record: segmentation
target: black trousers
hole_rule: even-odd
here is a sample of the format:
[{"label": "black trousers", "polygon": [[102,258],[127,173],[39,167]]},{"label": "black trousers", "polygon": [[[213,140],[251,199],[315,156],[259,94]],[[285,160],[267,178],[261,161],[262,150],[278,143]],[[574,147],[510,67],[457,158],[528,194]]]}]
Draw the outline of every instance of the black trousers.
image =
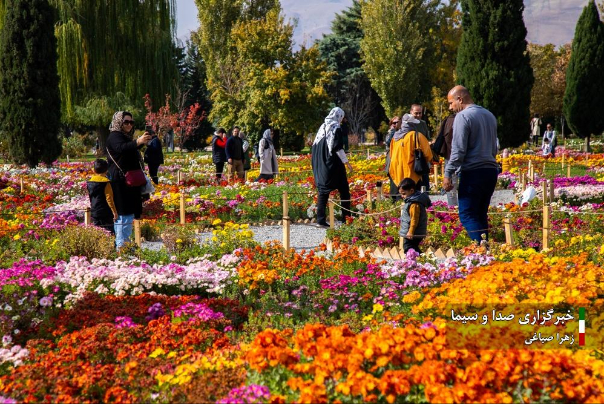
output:
[{"label": "black trousers", "polygon": [[158,173],[159,165],[154,165],[148,164],[149,174],[153,182],[157,185],[158,183]]},{"label": "black trousers", "polygon": [[405,253],[407,253],[409,249],[414,249],[417,253],[421,253],[419,246],[422,240],[422,238],[417,238],[415,237],[411,239],[404,238],[403,245],[404,254]]},{"label": "black trousers", "polygon": [[[347,216],[351,215],[350,207],[351,208],[349,184],[345,182],[339,186],[338,189],[340,195],[342,209],[342,221],[346,222],[345,221]],[[326,224],[326,208],[330,193],[329,191],[325,192],[319,191],[318,195],[317,208],[317,223],[322,224]]]},{"label": "black trousers", "polygon": [[216,173],[216,177],[217,179],[221,179],[222,178],[222,174],[224,170],[224,162],[218,162],[220,163],[215,163]]},{"label": "black trousers", "polygon": [[111,232],[113,234],[115,234],[113,217],[112,216],[109,216],[105,217],[92,217],[93,224],[98,227],[100,227]]}]

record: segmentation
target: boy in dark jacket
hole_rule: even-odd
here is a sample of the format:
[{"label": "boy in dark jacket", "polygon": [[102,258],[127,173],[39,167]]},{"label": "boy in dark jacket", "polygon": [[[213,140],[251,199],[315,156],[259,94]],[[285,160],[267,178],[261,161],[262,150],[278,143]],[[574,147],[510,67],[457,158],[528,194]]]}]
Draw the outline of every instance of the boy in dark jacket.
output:
[{"label": "boy in dark jacket", "polygon": [[404,204],[401,217],[401,225],[399,233],[400,237],[404,237],[403,247],[405,254],[409,249],[413,249],[420,254],[419,244],[427,236],[427,214],[426,209],[432,205],[427,193],[422,193],[417,190],[415,181],[410,178],[404,178],[399,185],[399,192],[404,199]]},{"label": "boy in dark jacket", "polygon": [[114,226],[114,222],[118,217],[117,210],[114,203],[112,187],[107,177],[108,163],[105,159],[97,159],[94,163],[94,174],[87,183],[87,187],[89,195],[91,208],[91,213],[93,224],[109,231],[115,235]]}]

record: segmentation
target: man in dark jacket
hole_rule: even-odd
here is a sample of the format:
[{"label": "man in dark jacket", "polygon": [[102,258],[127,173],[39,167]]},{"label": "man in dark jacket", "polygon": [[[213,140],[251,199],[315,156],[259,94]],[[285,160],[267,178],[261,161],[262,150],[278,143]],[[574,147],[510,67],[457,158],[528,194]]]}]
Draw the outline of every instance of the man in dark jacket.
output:
[{"label": "man in dark jacket", "polygon": [[243,148],[243,140],[239,137],[240,131],[240,127],[235,126],[232,133],[232,136],[227,139],[226,146],[225,150],[228,164],[228,174],[230,180],[234,172],[239,180],[244,179],[243,156],[244,153]]},{"label": "man in dark jacket", "polygon": [[161,142],[158,137],[155,133],[151,133],[152,139],[148,144],[146,150],[144,154],[144,162],[147,163],[150,177],[157,186],[158,183],[158,169],[161,164],[164,164],[164,159]]}]

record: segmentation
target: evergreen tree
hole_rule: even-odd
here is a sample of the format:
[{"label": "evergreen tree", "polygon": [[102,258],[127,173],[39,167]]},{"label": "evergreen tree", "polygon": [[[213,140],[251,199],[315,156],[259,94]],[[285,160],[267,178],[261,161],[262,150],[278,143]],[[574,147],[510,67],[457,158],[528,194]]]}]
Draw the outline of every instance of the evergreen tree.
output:
[{"label": "evergreen tree", "polygon": [[61,153],[61,144],[58,138],[60,123],[60,109],[59,78],[57,72],[57,43],[54,33],[55,15],[47,0],[8,0],[4,24],[0,40],[0,118],[3,132],[9,145],[9,153],[12,160],[19,164],[25,163],[30,167],[35,167],[41,161],[50,165]]},{"label": "evergreen tree", "polygon": [[563,111],[571,129],[578,136],[586,139],[585,150],[590,151],[589,143],[591,135],[600,135],[604,130],[604,25],[600,19],[594,0],[591,0],[584,9],[577,23],[572,47],[572,51],[567,71]]},{"label": "evergreen tree", "polygon": [[[211,110],[210,95],[206,85],[206,65],[200,54],[199,49],[195,43],[189,38],[182,49],[182,60],[179,64],[179,68],[181,80],[180,91],[185,96],[184,107],[187,108],[196,103],[200,104],[201,110],[206,112]],[[203,119],[192,137],[185,146],[188,149],[196,149],[205,145],[205,140],[212,135],[214,129],[209,120]]]},{"label": "evergreen tree", "polygon": [[[54,30],[57,39],[58,65],[63,123],[74,124],[76,106],[84,106],[92,99],[100,99],[104,97],[113,97],[122,92],[142,109],[144,95],[148,93],[156,99],[163,98],[166,93],[173,94],[178,79],[176,67],[173,62],[175,27],[175,0],[88,0],[84,1],[62,0],[49,0],[49,4],[57,10],[57,19]],[[0,18],[2,18],[2,9],[9,0],[0,0]]]},{"label": "evergreen tree", "polygon": [[523,21],[523,0],[461,0],[463,32],[457,58],[458,83],[468,88],[475,102],[490,110],[498,119],[498,136],[502,147],[517,147],[527,140],[529,134],[531,90],[534,80],[527,48],[526,35],[527,31]]}]

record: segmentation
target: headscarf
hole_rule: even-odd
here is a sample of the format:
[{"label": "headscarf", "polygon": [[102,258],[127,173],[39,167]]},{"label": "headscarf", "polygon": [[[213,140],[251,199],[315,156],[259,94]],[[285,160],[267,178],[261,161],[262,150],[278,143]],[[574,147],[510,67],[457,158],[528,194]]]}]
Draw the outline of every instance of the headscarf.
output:
[{"label": "headscarf", "polygon": [[266,129],[263,134],[263,138],[264,140],[269,142],[269,144],[273,144],[271,137],[271,129]]},{"label": "headscarf", "polygon": [[123,127],[122,129],[124,119],[124,115],[125,111],[118,111],[114,113],[111,124],[110,123],[109,130],[111,132],[117,131],[119,132],[123,132]]},{"label": "headscarf", "polygon": [[324,122],[319,129],[314,140],[313,145],[318,144],[325,136],[329,154],[330,155],[332,154],[332,150],[335,144],[335,134],[336,130],[340,127],[341,122],[345,115],[345,113],[342,109],[338,107],[334,107],[326,118]]},{"label": "headscarf", "polygon": [[416,119],[413,115],[409,114],[405,114],[402,118],[402,122],[401,127],[399,130],[395,132],[393,139],[395,142],[401,139],[408,133],[415,130],[415,125],[420,123],[420,121]]}]

